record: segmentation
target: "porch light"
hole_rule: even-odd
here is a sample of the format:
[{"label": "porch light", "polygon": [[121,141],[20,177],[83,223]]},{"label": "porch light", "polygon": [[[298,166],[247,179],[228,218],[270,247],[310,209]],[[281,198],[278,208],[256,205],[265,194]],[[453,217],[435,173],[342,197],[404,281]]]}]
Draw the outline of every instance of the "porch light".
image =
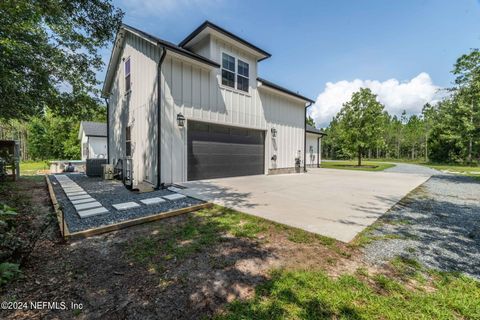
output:
[{"label": "porch light", "polygon": [[277,130],[275,128],[271,128],[271,131],[272,137],[276,137],[277,133]]},{"label": "porch light", "polygon": [[180,113],[178,114],[177,115],[177,123],[179,127],[184,127],[185,117]]}]

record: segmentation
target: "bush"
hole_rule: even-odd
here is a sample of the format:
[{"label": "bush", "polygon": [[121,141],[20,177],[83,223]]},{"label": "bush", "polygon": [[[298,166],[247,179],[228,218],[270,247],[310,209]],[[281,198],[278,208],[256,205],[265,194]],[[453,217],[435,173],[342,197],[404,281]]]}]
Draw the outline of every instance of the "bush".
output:
[{"label": "bush", "polygon": [[2,286],[12,280],[21,273],[18,264],[5,262],[6,263],[0,263],[0,286]]}]

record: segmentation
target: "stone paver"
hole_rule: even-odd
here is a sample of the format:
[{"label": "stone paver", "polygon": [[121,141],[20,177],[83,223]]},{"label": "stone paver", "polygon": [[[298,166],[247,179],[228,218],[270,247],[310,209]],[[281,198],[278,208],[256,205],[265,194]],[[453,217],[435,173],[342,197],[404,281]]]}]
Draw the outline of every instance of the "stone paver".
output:
[{"label": "stone paver", "polygon": [[85,203],[79,204],[74,204],[75,209],[78,211],[99,207],[103,206],[98,201],[94,201],[92,202]]},{"label": "stone paver", "polygon": [[88,199],[93,198],[90,195],[86,194],[84,195],[73,196],[69,197],[69,200],[73,201],[83,199]]},{"label": "stone paver", "polygon": [[181,194],[170,194],[172,195],[167,195],[163,196],[163,198],[171,201],[180,199],[185,198],[185,195]]},{"label": "stone paver", "polygon": [[111,205],[116,209],[119,210],[125,210],[138,207],[141,205],[135,202],[126,202],[124,203],[120,203]]},{"label": "stone paver", "polygon": [[76,200],[72,200],[71,203],[75,205],[78,204],[86,203],[91,202],[97,201],[94,198],[90,197],[88,198]]},{"label": "stone paver", "polygon": [[79,216],[82,218],[86,218],[92,216],[109,212],[106,208],[102,207],[97,207],[99,208],[90,209],[86,210],[78,211]]},{"label": "stone paver", "polygon": [[167,200],[160,198],[162,197],[156,197],[152,198],[149,198],[141,200],[139,201],[146,205],[151,205],[161,203],[166,201]]}]

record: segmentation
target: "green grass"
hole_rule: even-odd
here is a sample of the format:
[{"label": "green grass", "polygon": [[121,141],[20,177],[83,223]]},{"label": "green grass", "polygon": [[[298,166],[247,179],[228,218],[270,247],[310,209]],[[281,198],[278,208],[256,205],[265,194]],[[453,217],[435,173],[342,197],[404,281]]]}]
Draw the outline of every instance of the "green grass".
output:
[{"label": "green grass", "polygon": [[[270,281],[258,287],[254,297],[246,301],[235,301],[228,306],[225,313],[217,316],[217,319],[460,319],[480,319],[480,283],[470,278],[461,275],[433,272],[429,274],[431,281],[428,286],[434,288],[427,291],[420,283],[417,287],[406,286],[406,282],[383,274],[371,275],[364,269],[352,275],[348,274],[343,275],[338,278],[333,278],[320,271],[288,270],[277,270],[272,272]],[[396,262],[396,268],[410,268],[415,270],[414,274],[406,276],[406,280],[416,280],[419,268],[415,263],[408,261],[400,266],[400,262]]]},{"label": "green grass", "polygon": [[49,169],[48,165],[46,161],[35,161],[37,162],[32,161],[28,161],[26,162],[21,162],[20,165],[20,172],[21,176],[27,176],[36,175],[37,171],[40,170]]},{"label": "green grass", "polygon": [[271,223],[263,219],[240,213],[233,210],[217,206],[201,210],[188,216],[185,222],[179,223],[174,226],[165,227],[165,225],[161,225],[155,234],[147,237],[141,237],[134,240],[127,246],[127,253],[130,258],[140,263],[149,263],[160,260],[183,259],[196,252],[200,251],[204,248],[215,244],[223,240],[224,235],[227,234],[242,238],[255,238],[261,232],[265,231]]},{"label": "green grass", "polygon": [[327,161],[322,161],[321,167],[324,168],[338,169],[349,170],[374,171],[382,171],[388,168],[394,167],[394,164],[378,162],[370,161],[362,161],[362,166],[360,167],[357,166],[357,160],[341,161],[331,161],[325,160]]},{"label": "green grass", "polygon": [[480,166],[470,166],[446,164],[423,164],[434,169],[436,169],[442,171],[447,171],[454,172],[458,174],[477,177],[480,177]]},{"label": "green grass", "polygon": [[276,223],[219,206],[214,206],[211,208],[203,209],[187,216],[186,220],[167,227],[163,224],[159,225],[153,234],[132,240],[127,246],[126,251],[128,258],[142,264],[150,265],[163,261],[184,259],[193,254],[224,240],[227,234],[238,238],[259,239],[260,235],[268,232],[283,233],[290,242],[326,246],[338,254],[349,257],[350,253],[346,252],[337,246],[337,241],[332,238],[315,234],[299,229]]}]

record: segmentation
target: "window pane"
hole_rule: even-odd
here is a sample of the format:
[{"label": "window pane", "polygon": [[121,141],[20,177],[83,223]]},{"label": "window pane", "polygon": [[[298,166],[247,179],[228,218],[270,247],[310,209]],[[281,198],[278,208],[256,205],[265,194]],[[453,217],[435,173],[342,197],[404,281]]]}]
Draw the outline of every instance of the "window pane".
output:
[{"label": "window pane", "polygon": [[128,141],[126,143],[126,156],[129,157],[131,156],[131,143],[132,142]]},{"label": "window pane", "polygon": [[223,53],[222,56],[222,67],[233,72],[235,71],[235,58],[227,54]]},{"label": "window pane", "polygon": [[125,81],[125,89],[127,92],[130,91],[131,87],[130,76],[130,74],[126,76]]},{"label": "window pane", "polygon": [[234,82],[235,76],[233,72],[230,72],[226,70],[222,70],[222,84],[230,87],[234,88]]},{"label": "window pane", "polygon": [[249,86],[249,79],[238,75],[237,78],[237,89],[240,90],[247,92],[248,92]]},{"label": "window pane", "polygon": [[130,73],[130,58],[126,60],[125,63],[125,75],[129,75]]},{"label": "window pane", "polygon": [[126,140],[131,140],[131,128],[132,127],[128,126],[126,128]]},{"label": "window pane", "polygon": [[240,60],[238,60],[238,74],[248,78],[249,76],[249,65],[246,63]]}]

